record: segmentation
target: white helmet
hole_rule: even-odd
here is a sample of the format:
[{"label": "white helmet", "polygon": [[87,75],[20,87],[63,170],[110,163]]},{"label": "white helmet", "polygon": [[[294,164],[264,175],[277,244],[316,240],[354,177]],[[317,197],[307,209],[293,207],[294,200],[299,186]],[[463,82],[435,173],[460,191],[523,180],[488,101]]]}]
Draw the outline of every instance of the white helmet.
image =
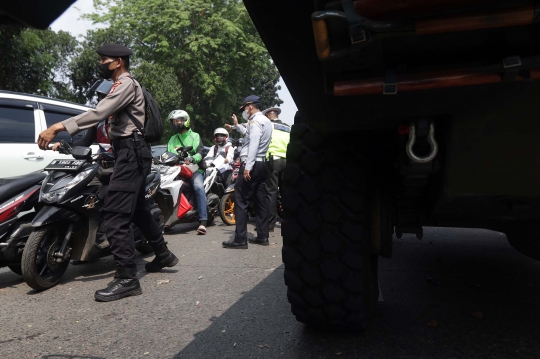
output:
[{"label": "white helmet", "polygon": [[[190,124],[190,117],[188,113],[186,111],[182,110],[173,110],[168,116],[167,118],[170,122],[174,130],[175,129],[178,133],[183,128],[181,127],[189,128]],[[173,120],[177,120],[175,119],[182,119],[182,124],[176,126],[173,124]]]},{"label": "white helmet", "polygon": [[[229,134],[227,130],[223,128],[217,128],[214,132],[214,142],[220,146],[223,146],[226,142],[229,136]],[[218,138],[218,135],[223,135],[226,137],[224,138],[221,136],[219,136],[219,140]]]}]

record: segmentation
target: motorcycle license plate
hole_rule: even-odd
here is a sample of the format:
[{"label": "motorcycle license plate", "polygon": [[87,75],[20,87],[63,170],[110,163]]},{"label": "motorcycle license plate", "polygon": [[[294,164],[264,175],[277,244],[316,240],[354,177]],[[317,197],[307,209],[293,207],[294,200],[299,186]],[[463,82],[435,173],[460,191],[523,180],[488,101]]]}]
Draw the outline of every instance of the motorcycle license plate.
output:
[{"label": "motorcycle license plate", "polygon": [[68,160],[60,159],[58,160],[53,160],[50,164],[46,166],[44,170],[48,171],[52,170],[69,171],[77,171],[83,166],[86,161],[84,160]]}]

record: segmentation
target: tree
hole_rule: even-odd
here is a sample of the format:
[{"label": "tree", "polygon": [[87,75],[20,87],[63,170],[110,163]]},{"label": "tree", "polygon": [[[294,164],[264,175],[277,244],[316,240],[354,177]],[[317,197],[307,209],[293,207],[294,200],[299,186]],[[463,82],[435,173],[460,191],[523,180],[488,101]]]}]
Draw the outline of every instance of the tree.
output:
[{"label": "tree", "polygon": [[74,55],[77,43],[76,39],[67,32],[62,31],[56,32],[49,30],[42,31],[31,29],[26,29],[17,25],[2,25],[0,29],[0,89],[28,93],[39,94],[47,96],[71,99],[70,82],[66,76],[70,59]]},{"label": "tree", "polygon": [[153,73],[143,72],[143,76],[161,78],[170,74],[178,84],[182,95],[175,108],[185,109],[190,113],[195,129],[205,137],[210,138],[215,128],[230,120],[231,113],[235,112],[245,96],[255,93],[263,94],[266,107],[283,103],[276,94],[279,75],[254,26],[242,2],[238,0],[184,0],[180,1],[162,0],[96,0],[95,4],[98,12],[87,16],[95,22],[108,24],[111,33],[129,33],[130,41],[124,43],[133,49],[137,57],[153,69]]}]

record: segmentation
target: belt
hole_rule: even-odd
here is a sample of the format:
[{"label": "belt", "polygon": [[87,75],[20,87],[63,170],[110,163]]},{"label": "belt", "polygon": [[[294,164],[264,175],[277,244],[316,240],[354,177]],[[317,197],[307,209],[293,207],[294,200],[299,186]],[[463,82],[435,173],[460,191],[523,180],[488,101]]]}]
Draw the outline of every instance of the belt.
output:
[{"label": "belt", "polygon": [[[255,161],[258,162],[263,162],[265,161],[265,157],[256,157]],[[241,162],[244,163],[247,161],[247,157],[241,157]]]},{"label": "belt", "polygon": [[[130,136],[125,136],[127,137],[122,137],[114,139],[110,142],[114,150],[117,150],[125,148],[134,149],[134,139]],[[146,143],[142,135],[139,139],[141,146],[141,148],[146,146]]]}]

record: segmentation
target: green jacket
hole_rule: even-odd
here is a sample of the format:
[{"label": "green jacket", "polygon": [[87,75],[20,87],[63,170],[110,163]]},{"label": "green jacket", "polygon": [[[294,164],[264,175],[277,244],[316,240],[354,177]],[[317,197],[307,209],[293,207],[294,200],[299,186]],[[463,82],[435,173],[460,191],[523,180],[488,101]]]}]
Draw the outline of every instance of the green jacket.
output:
[{"label": "green jacket", "polygon": [[171,152],[176,153],[176,149],[183,146],[187,147],[192,145],[193,149],[189,153],[194,160],[194,163],[198,164],[202,160],[204,148],[201,140],[199,134],[194,132],[190,129],[183,134],[177,133],[176,135],[172,136],[168,143],[168,151]]},{"label": "green jacket", "polygon": [[267,159],[270,155],[274,156],[278,156],[282,158],[286,158],[286,153],[288,144],[290,140],[290,132],[291,128],[286,124],[282,123],[280,120],[272,121],[273,128],[271,142],[269,148],[267,152]]}]

